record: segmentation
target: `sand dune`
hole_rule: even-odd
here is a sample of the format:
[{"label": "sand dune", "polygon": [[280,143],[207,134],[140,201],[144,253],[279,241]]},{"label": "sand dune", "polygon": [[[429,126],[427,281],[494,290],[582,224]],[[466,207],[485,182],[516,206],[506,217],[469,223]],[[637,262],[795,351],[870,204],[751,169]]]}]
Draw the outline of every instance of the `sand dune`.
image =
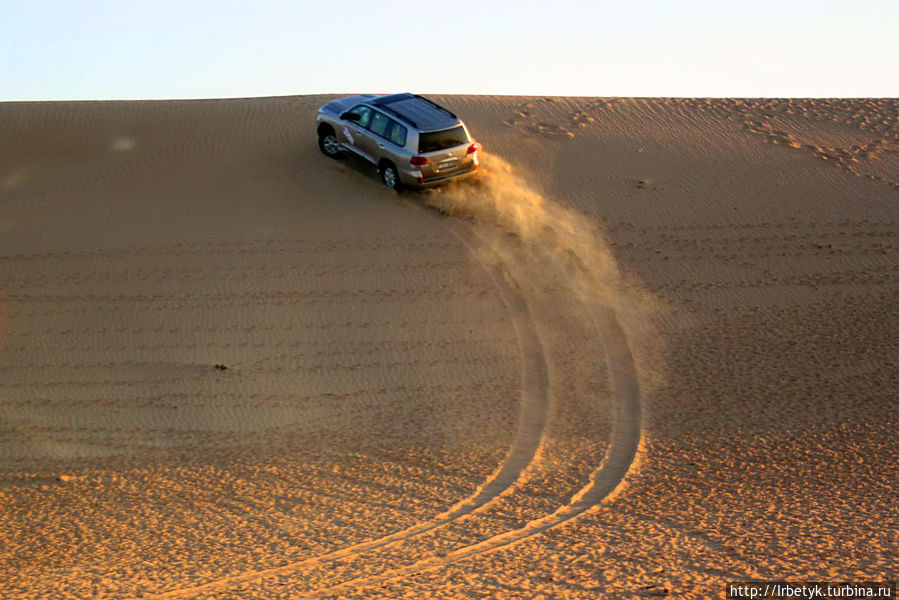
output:
[{"label": "sand dune", "polygon": [[479,178],[425,193],[395,195],[353,161],[330,161],[317,152],[312,121],[326,96],[165,102],[0,104],[0,451],[0,598],[523,598],[724,597],[724,582],[749,579],[865,581],[896,579],[897,483],[897,209],[899,186],[899,104],[894,100],[595,99],[458,96],[438,98],[464,118],[488,151]]}]

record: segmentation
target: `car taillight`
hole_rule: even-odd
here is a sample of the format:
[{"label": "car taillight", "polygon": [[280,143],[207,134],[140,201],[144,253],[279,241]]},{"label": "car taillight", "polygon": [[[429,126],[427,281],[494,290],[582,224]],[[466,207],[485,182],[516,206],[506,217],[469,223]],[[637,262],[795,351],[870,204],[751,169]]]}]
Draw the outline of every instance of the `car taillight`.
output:
[{"label": "car taillight", "polygon": [[468,154],[472,154],[478,151],[480,146],[476,143],[472,143],[468,148],[466,153]]},{"label": "car taillight", "polygon": [[429,162],[427,158],[422,156],[413,156],[410,160],[410,164],[414,166],[420,166],[425,165]]}]

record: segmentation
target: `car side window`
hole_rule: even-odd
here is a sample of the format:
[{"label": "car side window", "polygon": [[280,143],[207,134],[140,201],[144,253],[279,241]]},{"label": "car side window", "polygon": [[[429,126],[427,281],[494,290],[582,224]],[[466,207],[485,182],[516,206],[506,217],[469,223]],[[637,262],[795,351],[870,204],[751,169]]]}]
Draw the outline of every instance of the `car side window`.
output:
[{"label": "car side window", "polygon": [[388,117],[378,112],[373,112],[369,129],[374,133],[382,137],[386,137],[385,133],[390,120]]},{"label": "car side window", "polygon": [[360,119],[356,122],[360,127],[368,128],[373,113],[372,109],[363,105],[359,105],[355,107],[349,111],[360,116]]},{"label": "car side window", "polygon": [[404,148],[406,141],[407,132],[406,128],[391,118],[387,128],[385,137],[393,143]]}]

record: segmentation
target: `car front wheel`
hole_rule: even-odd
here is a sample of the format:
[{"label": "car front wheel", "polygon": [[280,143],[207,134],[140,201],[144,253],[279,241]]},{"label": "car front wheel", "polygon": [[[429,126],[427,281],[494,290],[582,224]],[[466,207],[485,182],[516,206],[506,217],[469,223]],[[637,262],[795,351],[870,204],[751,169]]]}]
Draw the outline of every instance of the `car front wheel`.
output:
[{"label": "car front wheel", "polygon": [[332,158],[341,158],[343,154],[342,149],[334,131],[332,129],[319,134],[319,147],[324,154]]}]

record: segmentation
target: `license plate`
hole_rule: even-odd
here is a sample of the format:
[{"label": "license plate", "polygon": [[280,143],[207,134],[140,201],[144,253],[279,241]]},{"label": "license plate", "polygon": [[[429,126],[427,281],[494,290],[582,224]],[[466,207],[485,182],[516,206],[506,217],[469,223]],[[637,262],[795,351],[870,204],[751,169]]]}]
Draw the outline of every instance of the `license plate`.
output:
[{"label": "license plate", "polygon": [[455,168],[458,163],[458,159],[452,158],[454,159],[449,159],[441,161],[437,164],[437,170],[445,170]]}]

